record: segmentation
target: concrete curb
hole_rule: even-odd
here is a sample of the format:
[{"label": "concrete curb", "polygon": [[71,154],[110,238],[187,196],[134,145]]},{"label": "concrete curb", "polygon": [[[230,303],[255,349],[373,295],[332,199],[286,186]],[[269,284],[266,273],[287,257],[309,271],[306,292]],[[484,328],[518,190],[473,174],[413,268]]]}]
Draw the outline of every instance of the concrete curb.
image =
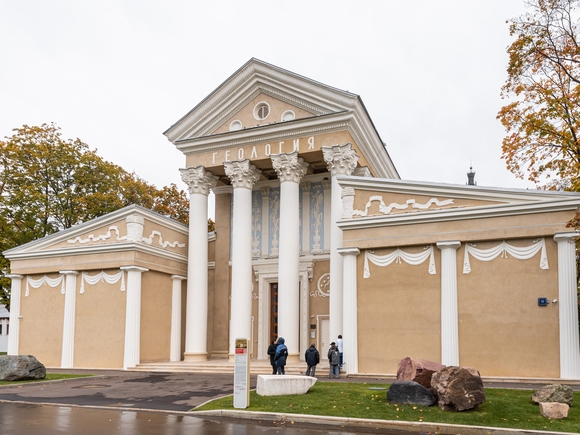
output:
[{"label": "concrete curb", "polygon": [[351,418],[281,413],[267,413],[247,411],[217,410],[213,411],[192,411],[191,415],[210,418],[214,417],[256,420],[270,420],[276,422],[314,424],[339,427],[344,429],[357,428],[400,430],[409,432],[450,433],[461,435],[536,435],[542,434],[547,435],[559,435],[570,434],[565,432],[556,432],[476,426],[459,425],[424,422],[415,422],[384,420]]}]

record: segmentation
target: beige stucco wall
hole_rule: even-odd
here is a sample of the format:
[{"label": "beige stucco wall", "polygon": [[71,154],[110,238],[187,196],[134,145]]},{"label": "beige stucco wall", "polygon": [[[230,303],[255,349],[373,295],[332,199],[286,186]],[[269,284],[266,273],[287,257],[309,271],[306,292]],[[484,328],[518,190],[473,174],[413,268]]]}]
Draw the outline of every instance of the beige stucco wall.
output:
[{"label": "beige stucco wall", "polygon": [[142,276],[141,305],[140,344],[140,352],[141,362],[164,361],[168,361],[170,356],[171,311],[172,307],[172,280],[170,275],[152,271],[147,271]]},{"label": "beige stucco wall", "polygon": [[[464,245],[457,252],[459,344],[461,365],[475,367],[485,376],[542,377],[559,378],[559,309],[557,304],[550,304],[546,307],[538,307],[538,297],[548,297],[550,301],[558,298],[557,244],[550,238],[546,238],[549,271],[540,269],[540,253],[528,260],[519,260],[510,256],[506,258],[499,257],[490,262],[482,262],[470,256],[471,274],[462,274]],[[533,239],[507,240],[509,244],[517,246],[528,246],[533,243]],[[497,246],[501,241],[477,242],[477,248],[485,249]]]},{"label": "beige stucco wall", "polygon": [[[120,291],[121,282],[111,285],[103,281],[93,285],[85,285],[85,293],[77,294],[76,303],[75,339],[74,366],[81,368],[123,368],[126,301],[126,291]],[[118,269],[104,271],[110,275],[118,273]]]},{"label": "beige stucco wall", "polygon": [[[371,277],[363,279],[364,251],[357,258],[358,294],[358,325],[359,373],[396,373],[399,361],[407,356],[435,361],[441,360],[440,286],[440,274],[432,275],[428,274],[428,261],[414,267],[404,262],[400,264],[394,263],[384,268],[371,264]],[[405,247],[410,254],[422,251],[422,247]],[[394,250],[375,250],[376,255],[384,255]],[[436,265],[440,263],[440,252],[435,252]]]},{"label": "beige stucco wall", "polygon": [[[50,367],[60,367],[62,354],[62,340],[65,296],[61,292],[61,286],[53,287],[46,285],[37,288],[29,287],[29,296],[25,296],[27,276],[23,278],[22,283],[20,321],[19,354],[28,354],[33,355],[44,365]],[[44,275],[32,275],[31,279],[40,279]],[[48,274],[49,278],[58,278],[58,274]]]}]

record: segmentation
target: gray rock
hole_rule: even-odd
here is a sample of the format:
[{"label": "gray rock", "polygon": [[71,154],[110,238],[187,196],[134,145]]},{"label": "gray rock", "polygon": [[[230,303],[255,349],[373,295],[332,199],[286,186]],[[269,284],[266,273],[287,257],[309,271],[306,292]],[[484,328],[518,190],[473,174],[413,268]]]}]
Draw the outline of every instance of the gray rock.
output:
[{"label": "gray rock", "polygon": [[568,405],[568,406],[572,406],[573,400],[574,398],[573,391],[570,386],[559,384],[550,384],[541,388],[532,394],[531,398],[532,402],[536,404],[543,403],[551,402],[564,403]]},{"label": "gray rock", "polygon": [[450,410],[461,411],[473,409],[485,402],[486,398],[482,380],[477,370],[460,367],[449,366],[432,375],[431,385],[437,397],[439,407],[444,410]]},{"label": "gray rock", "polygon": [[38,361],[33,355],[0,355],[0,380],[5,381],[14,381],[25,380],[44,379],[46,376],[46,371],[45,366]]},{"label": "gray rock", "polygon": [[446,367],[447,366],[431,361],[420,359],[415,359],[410,357],[406,357],[399,362],[397,373],[397,380],[412,380],[422,385],[427,388],[430,388],[431,384],[431,378],[434,373]]},{"label": "gray rock", "polygon": [[432,406],[436,404],[437,400],[430,390],[416,382],[408,380],[403,380],[401,381],[395,381],[389,388],[387,392],[387,399],[389,403],[406,404],[415,404],[425,406]]}]

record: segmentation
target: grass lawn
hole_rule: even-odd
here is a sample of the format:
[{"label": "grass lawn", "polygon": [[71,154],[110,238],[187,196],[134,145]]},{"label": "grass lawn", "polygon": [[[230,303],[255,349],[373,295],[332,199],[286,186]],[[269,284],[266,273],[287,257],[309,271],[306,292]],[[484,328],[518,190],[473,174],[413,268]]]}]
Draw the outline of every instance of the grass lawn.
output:
[{"label": "grass lawn", "polygon": [[0,386],[9,385],[18,385],[33,382],[39,382],[57,380],[76,378],[89,377],[94,375],[88,374],[71,374],[51,373],[47,373],[45,379],[34,380],[20,381],[0,381]]},{"label": "grass lawn", "polygon": [[[382,384],[343,383],[317,382],[306,395],[294,396],[272,396],[268,397],[258,396],[253,390],[250,394],[250,404],[247,411],[289,413],[391,420],[489,426],[493,427],[512,428],[580,433],[580,392],[575,394],[575,406],[571,407],[567,420],[551,420],[541,416],[537,405],[533,404],[530,399],[533,390],[486,389],[487,401],[476,410],[457,412],[442,411],[437,407],[424,407],[413,405],[405,405],[389,404],[386,399],[386,390],[373,390],[368,388],[384,388],[389,386]],[[220,409],[233,410],[233,395],[211,402],[194,410],[215,410]]]}]

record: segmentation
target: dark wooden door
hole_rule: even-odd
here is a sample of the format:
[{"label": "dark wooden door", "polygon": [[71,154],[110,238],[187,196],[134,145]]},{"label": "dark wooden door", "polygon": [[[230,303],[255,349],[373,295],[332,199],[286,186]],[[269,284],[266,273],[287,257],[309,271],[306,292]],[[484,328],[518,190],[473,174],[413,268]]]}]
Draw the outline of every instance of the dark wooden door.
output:
[{"label": "dark wooden door", "polygon": [[274,341],[278,335],[278,283],[271,283],[270,286],[270,342]]}]

